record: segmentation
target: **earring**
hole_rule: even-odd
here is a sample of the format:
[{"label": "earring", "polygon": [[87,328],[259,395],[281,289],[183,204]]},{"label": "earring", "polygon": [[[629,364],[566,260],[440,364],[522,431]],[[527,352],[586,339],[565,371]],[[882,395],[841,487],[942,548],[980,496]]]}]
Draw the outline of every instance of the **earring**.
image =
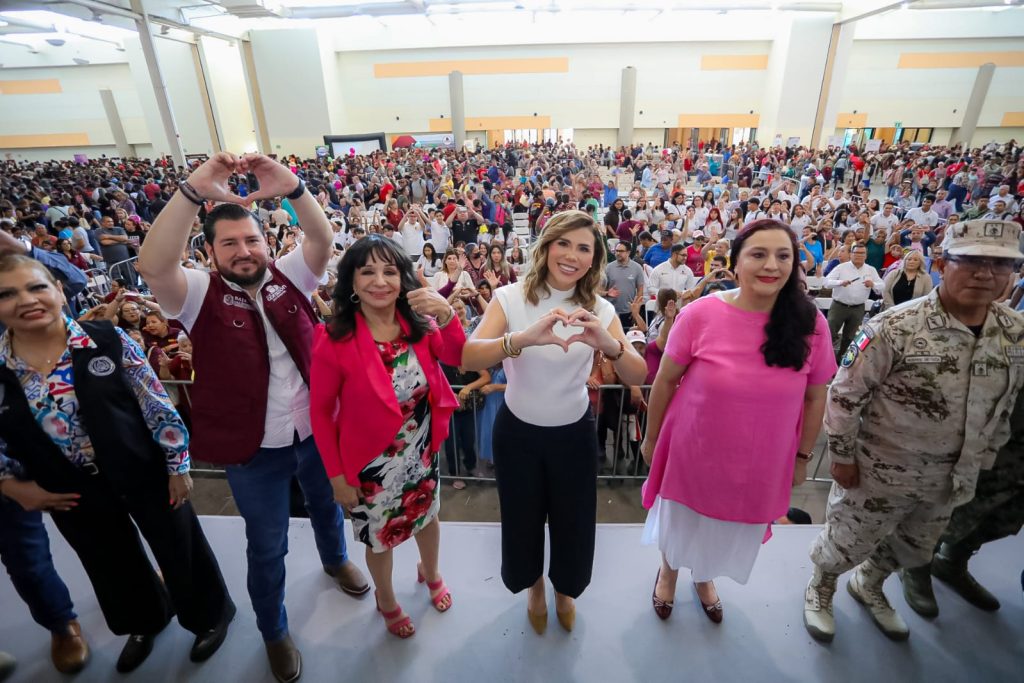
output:
[{"label": "earring", "polygon": [[357,304],[361,301],[358,295],[354,292],[350,295],[349,299],[352,303]]}]

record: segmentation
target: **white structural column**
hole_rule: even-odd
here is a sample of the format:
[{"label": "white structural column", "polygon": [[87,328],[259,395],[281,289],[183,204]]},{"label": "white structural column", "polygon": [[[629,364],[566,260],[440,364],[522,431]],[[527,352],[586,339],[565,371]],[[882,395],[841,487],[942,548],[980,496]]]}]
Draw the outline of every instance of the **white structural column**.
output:
[{"label": "white structural column", "polygon": [[191,46],[197,81],[199,86],[198,93],[203,105],[203,110],[214,151],[218,152],[225,150],[225,145],[214,103],[214,96],[209,77],[209,64],[197,38],[196,43]]},{"label": "white structural column", "polygon": [[109,89],[100,89],[99,92],[106,116],[118,151],[118,155],[124,158],[134,157],[135,153],[128,141],[112,91]]},{"label": "white structural column", "polygon": [[240,40],[228,41],[203,35],[197,41],[204,69],[204,74],[211,106],[219,135],[221,148],[236,154],[258,151],[257,136],[255,131],[241,54],[237,46]]},{"label": "white structural column", "polygon": [[238,47],[250,109],[250,114],[257,151],[263,154],[268,154],[272,151],[263,102],[263,97],[259,79],[257,75],[251,40],[238,42]]},{"label": "white structural column", "polygon": [[[170,154],[176,165],[184,165],[185,161],[184,151],[176,125],[167,90],[157,56],[150,23],[142,0],[130,0],[132,10],[139,15],[135,20],[137,31],[155,98],[163,131]],[[154,141],[154,149],[156,149],[154,130],[149,132]]]},{"label": "white structural column", "polygon": [[817,147],[824,147],[835,129],[835,123],[839,114],[840,102],[845,85],[847,68],[854,38],[855,24],[851,23],[835,24],[832,29],[824,73],[822,78],[812,138],[812,144]]},{"label": "white structural column", "polygon": [[449,72],[449,89],[451,122],[456,150],[463,150],[466,140],[465,107],[463,75],[460,71]]},{"label": "white structural column", "polygon": [[963,118],[960,126],[954,130],[951,139],[951,145],[961,144],[969,148],[975,133],[982,107],[983,106],[995,72],[995,63],[986,63],[979,68],[968,102],[965,108]]},{"label": "white structural column", "polygon": [[815,116],[815,108],[824,72],[832,25],[832,17],[795,13],[787,25],[783,27],[773,41],[769,56],[764,98],[762,103],[758,128],[758,138],[763,145],[770,145],[776,136],[781,136],[784,145],[789,137],[799,138],[799,145],[810,146]]},{"label": "white structural column", "polygon": [[257,73],[269,147],[264,152],[282,155],[295,154],[306,158],[314,156],[316,146],[323,144],[323,136],[333,133],[367,133],[375,131],[332,131],[317,32],[314,28],[251,30],[252,72],[247,75],[251,78]]},{"label": "white structural column", "polygon": [[620,106],[619,125],[617,139],[617,147],[624,147],[633,144],[634,126],[634,119],[636,111],[637,79],[637,70],[631,66],[622,68],[620,92]]}]

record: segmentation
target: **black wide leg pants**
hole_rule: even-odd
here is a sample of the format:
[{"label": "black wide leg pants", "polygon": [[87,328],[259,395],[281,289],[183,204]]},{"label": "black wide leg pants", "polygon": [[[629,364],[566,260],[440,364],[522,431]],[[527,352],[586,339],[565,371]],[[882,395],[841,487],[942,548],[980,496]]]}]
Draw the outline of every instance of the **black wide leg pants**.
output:
[{"label": "black wide leg pants", "polygon": [[590,409],[575,423],[553,427],[541,427],[521,421],[504,405],[496,416],[493,431],[493,448],[500,505],[502,532],[502,579],[507,588],[515,594],[531,586],[542,576],[544,567],[544,525],[548,523],[551,553],[548,575],[556,592],[575,598],[583,592],[591,580],[595,547],[596,515],[597,438],[595,419]]},{"label": "black wide leg pants", "polygon": [[[55,512],[52,516],[58,529],[77,554],[91,582],[108,626],[115,635],[160,633],[175,613],[182,627],[198,635],[217,626],[230,600],[219,566],[189,502],[174,511],[168,503],[167,476],[152,476],[139,481],[136,490],[119,495],[100,475],[92,476],[82,473],[67,478],[65,489],[81,493],[78,506],[68,512]],[[163,582],[155,573],[139,537],[139,530],[145,539],[163,575]]]}]

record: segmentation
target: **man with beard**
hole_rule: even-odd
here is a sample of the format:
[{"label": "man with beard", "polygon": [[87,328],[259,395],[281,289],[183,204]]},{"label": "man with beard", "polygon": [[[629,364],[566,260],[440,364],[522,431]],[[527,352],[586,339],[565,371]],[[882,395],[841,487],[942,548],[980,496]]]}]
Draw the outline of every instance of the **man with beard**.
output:
[{"label": "man with beard", "polygon": [[[302,488],[324,570],[349,594],[360,595],[369,590],[365,577],[347,558],[341,507],[337,505],[312,436],[309,413],[309,373],[312,336],[317,320],[310,301],[332,253],[332,229],[318,202],[288,168],[263,155],[236,156],[219,152],[184,180],[151,229],[140,256],[139,267],[165,311],[183,324],[196,346],[192,361],[196,379],[192,389],[193,452],[199,460],[225,465],[228,481],[246,527],[249,591],[272,671],[278,681],[296,681],[301,673],[301,656],[289,637],[284,599],[290,480],[296,475]],[[285,196],[293,206],[306,235],[300,247],[271,264],[260,224],[243,205]],[[190,226],[204,200],[224,202],[208,213],[203,226],[207,253],[217,271],[208,273],[182,268],[177,257],[187,242]],[[253,172],[261,188],[244,199],[229,192],[231,174]]]}]

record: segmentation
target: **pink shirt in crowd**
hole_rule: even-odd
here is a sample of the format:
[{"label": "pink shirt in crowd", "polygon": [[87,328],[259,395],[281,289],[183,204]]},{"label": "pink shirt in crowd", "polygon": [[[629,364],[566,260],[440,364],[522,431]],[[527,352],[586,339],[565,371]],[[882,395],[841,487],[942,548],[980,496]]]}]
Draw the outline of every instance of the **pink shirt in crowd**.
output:
[{"label": "pink shirt in crowd", "polygon": [[643,496],[643,506],[650,509],[657,496],[686,505],[698,513],[714,519],[747,523],[766,523],[786,514],[789,504],[793,471],[802,423],[806,387],[826,384],[837,369],[827,322],[819,311],[809,357],[800,371],[766,366],[761,350],[768,314],[741,310],[717,296],[707,296],[682,308],[669,334],[665,354],[687,369],[666,411]]}]

